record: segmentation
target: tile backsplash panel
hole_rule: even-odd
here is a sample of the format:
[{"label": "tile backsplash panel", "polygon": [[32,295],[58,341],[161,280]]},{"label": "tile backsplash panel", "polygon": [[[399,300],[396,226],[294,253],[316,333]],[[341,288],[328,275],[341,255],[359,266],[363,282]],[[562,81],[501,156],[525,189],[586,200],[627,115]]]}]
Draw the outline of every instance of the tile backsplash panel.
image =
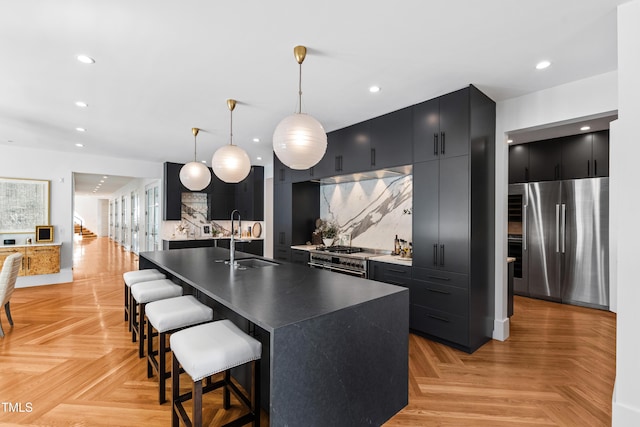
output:
[{"label": "tile backsplash panel", "polygon": [[322,219],[334,221],[338,224],[341,233],[350,233],[353,246],[377,249],[392,250],[395,236],[410,241],[412,234],[412,175],[336,184],[325,184],[320,187],[320,213]]}]

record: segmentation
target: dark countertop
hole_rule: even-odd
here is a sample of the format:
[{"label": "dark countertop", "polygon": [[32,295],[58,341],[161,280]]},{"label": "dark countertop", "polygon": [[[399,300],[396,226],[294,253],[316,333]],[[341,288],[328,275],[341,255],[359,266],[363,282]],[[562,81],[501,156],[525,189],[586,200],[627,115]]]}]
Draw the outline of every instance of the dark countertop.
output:
[{"label": "dark countertop", "polygon": [[[280,327],[300,322],[400,292],[409,292],[406,288],[284,262],[279,262],[280,265],[242,270],[233,269],[218,260],[225,260],[229,258],[229,250],[221,248],[207,247],[205,248],[183,249],[140,253],[140,257],[160,266],[170,273],[264,329],[271,332]],[[262,258],[249,254],[236,251],[236,259],[247,258]]]}]

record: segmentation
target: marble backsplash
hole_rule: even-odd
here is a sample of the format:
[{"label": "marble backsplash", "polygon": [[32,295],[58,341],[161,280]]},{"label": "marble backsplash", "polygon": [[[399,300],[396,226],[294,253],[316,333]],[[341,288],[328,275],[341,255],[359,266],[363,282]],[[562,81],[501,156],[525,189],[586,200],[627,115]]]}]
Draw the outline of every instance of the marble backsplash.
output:
[{"label": "marble backsplash", "polygon": [[412,174],[403,176],[337,184],[322,184],[320,191],[320,211],[322,219],[336,222],[339,227],[341,233],[351,234],[351,245],[368,248],[387,250],[392,250],[395,236],[408,241],[412,239]]}]

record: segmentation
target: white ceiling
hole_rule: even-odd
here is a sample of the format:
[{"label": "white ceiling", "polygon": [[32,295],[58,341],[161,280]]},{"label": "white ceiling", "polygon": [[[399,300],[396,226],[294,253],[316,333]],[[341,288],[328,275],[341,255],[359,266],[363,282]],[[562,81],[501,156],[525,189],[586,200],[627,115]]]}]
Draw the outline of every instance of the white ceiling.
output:
[{"label": "white ceiling", "polygon": [[[310,50],[302,67],[303,111],[313,115],[330,131],[456,90],[471,83],[498,101],[617,69],[616,7],[626,0],[542,0],[534,1],[492,0],[390,1],[366,0],[302,2],[293,0],[267,1],[71,0],[24,0],[0,2],[0,146],[11,145],[155,161],[187,162],[193,160],[192,126],[203,129],[198,136],[198,159],[210,160],[216,149],[229,142],[229,113],[226,98],[239,100],[233,116],[234,142],[248,151],[254,165],[271,162],[271,134],[280,120],[297,109],[298,66],[292,54],[294,45],[303,44]],[[78,53],[92,56],[97,63],[88,66],[75,60]],[[534,66],[541,59],[551,60],[552,66],[540,72]],[[378,85],[383,89],[375,95],[368,92],[370,85]],[[76,100],[89,103],[87,109],[74,106]],[[75,127],[87,128],[87,132],[76,132]]]}]

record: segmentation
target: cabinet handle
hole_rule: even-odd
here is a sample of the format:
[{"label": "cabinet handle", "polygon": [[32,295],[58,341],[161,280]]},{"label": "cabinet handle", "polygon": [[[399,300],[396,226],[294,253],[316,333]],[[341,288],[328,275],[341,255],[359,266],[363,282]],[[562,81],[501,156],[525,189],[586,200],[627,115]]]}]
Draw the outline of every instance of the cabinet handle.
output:
[{"label": "cabinet handle", "polygon": [[314,167],[311,167],[310,170],[310,176],[313,177],[314,175]]},{"label": "cabinet handle", "polygon": [[590,160],[588,160],[587,163],[587,176],[590,176]]},{"label": "cabinet handle", "polygon": [[427,276],[428,278],[440,280],[446,281],[450,281],[451,280],[450,278],[434,276]]},{"label": "cabinet handle", "polygon": [[389,268],[388,271],[402,274],[406,274],[406,272],[402,270],[400,270]]},{"label": "cabinet handle", "polygon": [[450,292],[440,290],[431,288],[427,288],[427,290],[431,292],[436,293],[447,295],[450,295]]},{"label": "cabinet handle", "polygon": [[376,152],[375,148],[372,148],[371,151],[371,166],[375,166],[376,164]]},{"label": "cabinet handle", "polygon": [[445,318],[442,317],[429,314],[427,316],[436,320],[437,320],[449,323],[449,320]]},{"label": "cabinet handle", "polygon": [[433,265],[436,266],[437,266],[437,244],[434,244],[433,247]]},{"label": "cabinet handle", "polygon": [[594,176],[598,177],[597,168],[597,161],[598,160],[594,159]]},{"label": "cabinet handle", "polygon": [[559,165],[556,165],[555,168],[555,179],[558,180],[559,178]]},{"label": "cabinet handle", "polygon": [[441,154],[444,155],[445,153],[445,132],[441,132]]},{"label": "cabinet handle", "polygon": [[444,244],[440,246],[441,250],[441,254],[440,265],[443,266],[445,265],[444,259],[445,255],[445,246]]},{"label": "cabinet handle", "polygon": [[437,156],[438,154],[438,134],[436,133],[434,133],[433,143],[434,145],[434,156]]},{"label": "cabinet handle", "polygon": [[340,170],[339,167],[339,156],[335,156],[335,162],[334,167],[335,171],[339,171]]},{"label": "cabinet handle", "polygon": [[525,167],[525,181],[529,182],[529,168],[527,167]]}]

